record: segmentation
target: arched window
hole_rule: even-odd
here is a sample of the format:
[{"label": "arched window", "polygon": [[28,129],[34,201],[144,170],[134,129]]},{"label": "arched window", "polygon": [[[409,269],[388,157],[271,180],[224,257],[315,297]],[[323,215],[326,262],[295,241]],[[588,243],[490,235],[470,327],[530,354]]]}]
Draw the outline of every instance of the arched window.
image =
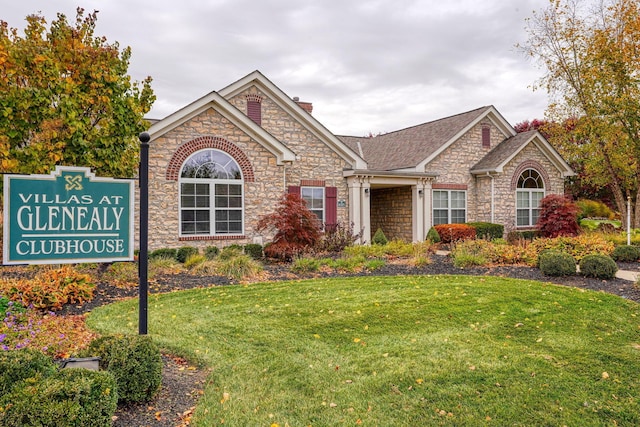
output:
[{"label": "arched window", "polygon": [[516,223],[517,227],[530,227],[536,225],[539,215],[539,207],[540,201],[545,197],[544,182],[541,175],[535,169],[525,169],[518,179],[516,193]]},{"label": "arched window", "polygon": [[182,165],[179,181],[180,195],[180,226],[181,236],[198,236],[239,235],[243,234],[243,179],[240,167],[230,155],[222,151],[214,149],[205,149],[192,154]]}]

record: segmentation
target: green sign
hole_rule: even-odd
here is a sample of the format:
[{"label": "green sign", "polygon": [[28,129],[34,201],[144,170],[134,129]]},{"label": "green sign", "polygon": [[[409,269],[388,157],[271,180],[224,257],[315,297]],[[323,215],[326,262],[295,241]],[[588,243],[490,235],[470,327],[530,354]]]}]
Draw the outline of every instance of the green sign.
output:
[{"label": "green sign", "polygon": [[57,166],[50,175],[4,175],[4,225],[3,264],[48,264],[125,261],[133,261],[134,231],[134,180],[128,180],[94,177],[89,168]]}]

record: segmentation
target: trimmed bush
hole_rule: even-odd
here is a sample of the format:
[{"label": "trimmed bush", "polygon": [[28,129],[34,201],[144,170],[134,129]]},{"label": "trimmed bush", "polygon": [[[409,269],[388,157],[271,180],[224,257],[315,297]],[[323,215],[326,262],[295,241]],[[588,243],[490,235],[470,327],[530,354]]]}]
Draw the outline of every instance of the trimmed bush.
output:
[{"label": "trimmed bush", "polygon": [[430,240],[433,243],[438,243],[442,240],[441,239],[437,231],[434,227],[431,227],[428,232],[426,236],[426,240]]},{"label": "trimmed bush", "polygon": [[541,253],[539,257],[539,267],[543,274],[550,276],[570,276],[576,274],[576,261],[570,254],[552,250],[548,250]]},{"label": "trimmed bush", "polygon": [[177,250],[176,257],[177,261],[181,263],[185,263],[188,258],[193,255],[197,255],[199,253],[198,248],[189,246],[183,246]]},{"label": "trimmed bush", "polygon": [[466,224],[476,229],[476,237],[487,240],[493,240],[498,239],[503,237],[504,233],[504,226],[500,224],[495,224],[487,222],[472,222]]},{"label": "trimmed bush", "polygon": [[51,358],[38,351],[25,348],[25,349],[10,351],[0,351],[0,397],[8,393],[23,381],[30,378],[39,378],[52,375],[56,372],[57,368]]},{"label": "trimmed bush", "polygon": [[53,426],[64,427],[111,426],[113,416],[117,406],[116,382],[112,374],[105,372],[94,371],[83,369],[63,369],[34,382],[22,382],[9,393],[4,395],[0,399],[0,407],[4,408],[0,413],[0,425],[7,427],[30,426]]},{"label": "trimmed bush", "polygon": [[219,255],[220,251],[218,247],[216,246],[207,246],[204,253],[205,257],[209,260],[216,258]]},{"label": "trimmed bush", "polygon": [[177,260],[177,249],[173,248],[161,248],[151,252],[149,255],[149,259],[154,259],[161,258],[172,259]]},{"label": "trimmed bush", "polygon": [[382,229],[378,228],[374,234],[372,238],[372,243],[376,245],[385,245],[389,242],[385,235]]},{"label": "trimmed bush", "polygon": [[126,336],[122,335],[102,336],[93,341],[84,354],[101,357],[100,368],[113,374],[116,379],[119,402],[138,402],[147,401],[155,395],[161,386],[162,374],[162,361],[160,351],[158,347],[149,336],[141,335]]},{"label": "trimmed bush", "polygon": [[615,278],[615,274],[618,269],[617,265],[611,257],[606,255],[588,255],[581,259],[579,264],[580,268],[580,272],[583,276],[606,280],[609,280]]},{"label": "trimmed bush", "polygon": [[636,246],[624,245],[620,245],[615,247],[611,255],[611,256],[615,261],[624,262],[634,262],[640,259],[640,248]]},{"label": "trimmed bush", "polygon": [[249,256],[253,259],[258,260],[263,258],[263,249],[262,245],[254,243],[249,243],[251,244],[246,244],[244,247],[244,253]]},{"label": "trimmed bush", "polygon": [[476,237],[476,229],[466,224],[440,224],[435,226],[434,227],[440,237],[442,243],[449,243],[466,240],[473,239]]}]

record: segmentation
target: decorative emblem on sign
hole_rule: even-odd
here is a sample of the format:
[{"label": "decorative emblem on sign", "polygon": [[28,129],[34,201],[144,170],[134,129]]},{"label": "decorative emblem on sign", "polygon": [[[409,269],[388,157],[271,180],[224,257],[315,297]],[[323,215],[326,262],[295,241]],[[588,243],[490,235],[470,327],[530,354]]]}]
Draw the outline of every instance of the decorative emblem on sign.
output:
[{"label": "decorative emblem on sign", "polygon": [[64,188],[68,191],[74,190],[78,190],[79,191],[83,189],[82,182],[82,176],[78,175],[74,176],[70,176],[68,175],[64,177],[67,183]]}]

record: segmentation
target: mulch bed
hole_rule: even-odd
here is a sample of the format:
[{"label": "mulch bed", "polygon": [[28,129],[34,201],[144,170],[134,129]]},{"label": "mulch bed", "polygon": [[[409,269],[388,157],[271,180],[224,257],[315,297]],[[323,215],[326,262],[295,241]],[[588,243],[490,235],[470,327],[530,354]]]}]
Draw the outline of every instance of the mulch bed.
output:
[{"label": "mulch bed", "polygon": [[[420,267],[410,266],[400,260],[390,261],[377,271],[340,274],[333,272],[297,275],[290,272],[289,266],[278,264],[267,265],[260,281],[267,281],[342,276],[380,276],[460,274],[478,276],[498,276],[541,281],[611,293],[640,303],[640,291],[633,282],[625,281],[620,279],[604,280],[575,276],[559,278],[544,276],[539,269],[522,266],[477,267],[461,269],[454,266],[448,257],[433,255],[433,263]],[[160,392],[151,402],[119,407],[113,425],[117,427],[134,426],[147,426],[170,427],[188,425],[195,404],[205,388],[208,375],[208,370],[190,366],[186,360],[170,355],[163,355],[164,366],[162,387]],[[185,273],[156,276],[149,284],[150,293],[163,293],[188,289],[227,285],[233,283],[226,278],[215,276],[196,276]],[[60,314],[83,314],[96,307],[116,301],[137,296],[138,288],[121,288],[105,283],[99,283],[93,300],[81,306],[65,306]],[[620,269],[640,271],[639,263],[619,264]]]}]

